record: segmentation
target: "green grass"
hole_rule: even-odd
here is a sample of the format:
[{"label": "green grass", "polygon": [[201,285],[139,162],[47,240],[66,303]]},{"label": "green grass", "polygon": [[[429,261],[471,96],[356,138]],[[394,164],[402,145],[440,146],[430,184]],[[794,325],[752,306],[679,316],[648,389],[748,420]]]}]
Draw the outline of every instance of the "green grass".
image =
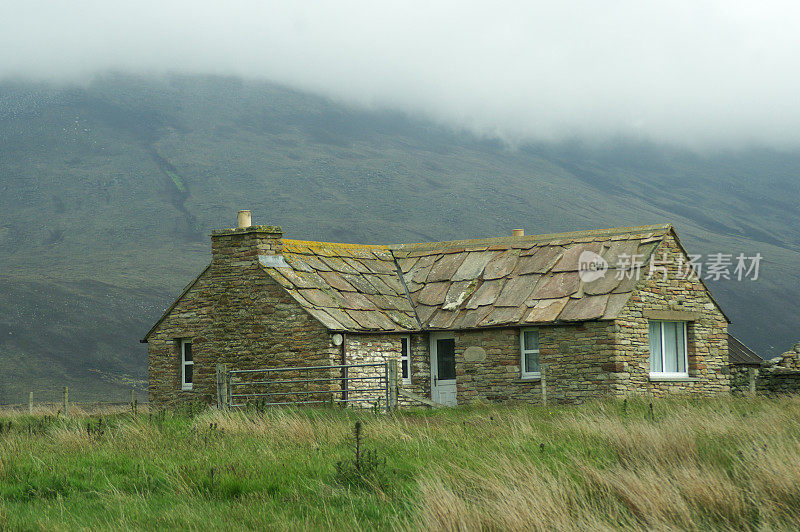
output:
[{"label": "green grass", "polygon": [[[656,402],[652,420],[647,403],[637,400],[554,407],[475,407],[430,411],[405,411],[391,416],[354,411],[307,409],[222,413],[214,410],[140,414],[134,418],[127,413],[66,418],[0,413],[0,529],[353,529],[611,529],[798,529],[800,517],[800,399],[725,399],[703,401],[674,399]],[[363,479],[337,474],[336,463],[354,463],[353,427],[360,420],[363,427],[363,447],[378,459],[362,467]]]}]

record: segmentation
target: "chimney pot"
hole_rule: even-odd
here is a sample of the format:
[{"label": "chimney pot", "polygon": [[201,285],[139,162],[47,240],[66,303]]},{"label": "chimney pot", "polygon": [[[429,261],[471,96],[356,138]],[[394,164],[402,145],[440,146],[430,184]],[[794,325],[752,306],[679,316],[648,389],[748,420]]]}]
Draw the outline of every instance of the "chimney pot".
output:
[{"label": "chimney pot", "polygon": [[524,229],[513,229],[512,235],[516,237],[520,237],[525,235]]},{"label": "chimney pot", "polygon": [[251,210],[239,210],[238,213],[238,228],[246,228],[252,226],[251,217]]}]

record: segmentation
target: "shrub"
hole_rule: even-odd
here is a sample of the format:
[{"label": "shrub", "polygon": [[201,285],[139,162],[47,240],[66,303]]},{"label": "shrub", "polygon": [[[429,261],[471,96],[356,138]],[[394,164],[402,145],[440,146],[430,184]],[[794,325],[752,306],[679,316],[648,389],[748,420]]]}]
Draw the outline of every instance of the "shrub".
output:
[{"label": "shrub", "polygon": [[375,449],[364,449],[362,445],[362,421],[356,421],[354,429],[353,458],[338,461],[335,466],[335,479],[339,484],[349,487],[364,488],[385,486],[387,482],[387,476],[386,459],[381,457]]}]

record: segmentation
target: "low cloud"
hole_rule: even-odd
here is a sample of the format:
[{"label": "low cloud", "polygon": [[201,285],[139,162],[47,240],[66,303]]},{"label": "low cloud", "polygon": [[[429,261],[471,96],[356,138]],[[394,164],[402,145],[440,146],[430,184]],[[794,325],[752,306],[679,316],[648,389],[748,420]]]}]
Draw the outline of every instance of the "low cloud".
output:
[{"label": "low cloud", "polygon": [[77,82],[109,70],[148,74],[168,72],[221,74],[266,79],[364,106],[397,109],[510,142],[572,138],[597,139],[630,136],[685,145],[726,147],[752,143],[792,149],[800,145],[800,72],[797,68],[800,40],[796,25],[800,9],[796,3],[769,0],[756,3],[721,0],[654,2],[633,1],[495,2],[256,1],[206,2],[202,1],[134,2],[6,0],[0,24],[0,77]]}]

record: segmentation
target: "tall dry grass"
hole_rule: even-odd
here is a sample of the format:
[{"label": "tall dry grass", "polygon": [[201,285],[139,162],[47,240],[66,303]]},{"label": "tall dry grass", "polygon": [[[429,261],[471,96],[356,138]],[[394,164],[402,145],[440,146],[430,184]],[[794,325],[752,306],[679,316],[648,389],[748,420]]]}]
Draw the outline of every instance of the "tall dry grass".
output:
[{"label": "tall dry grass", "polygon": [[315,418],[301,415],[290,409],[275,408],[256,415],[242,411],[228,411],[210,410],[197,417],[194,423],[195,427],[200,430],[213,426],[214,430],[218,430],[228,434],[249,435],[258,435],[270,442],[277,443],[281,442],[296,445],[301,444],[315,445],[320,442],[340,441],[348,430],[346,424],[329,416]]},{"label": "tall dry grass", "polygon": [[[0,405],[0,418],[7,419],[18,419],[32,415],[36,417],[55,416],[63,416],[63,405],[59,403],[35,403],[31,413],[26,405]],[[67,417],[80,418],[91,416],[109,416],[122,413],[126,413],[131,411],[130,405],[121,403],[117,404],[105,403],[70,403]],[[149,404],[137,404],[137,414],[149,414]]]},{"label": "tall dry grass", "polygon": [[[665,401],[658,405],[653,421],[647,418],[647,410],[639,406],[639,415],[620,415],[620,403],[605,403],[571,411],[548,422],[538,434],[532,428],[528,433],[544,440],[540,453],[503,444],[496,452],[482,453],[480,465],[469,467],[440,466],[420,476],[418,515],[409,528],[432,530],[575,530],[632,529],[663,530],[799,530],[800,522],[800,399],[785,399],[774,403],[767,400],[725,400],[701,402]],[[499,427],[493,438],[504,439],[503,428],[518,435],[527,431],[516,428],[527,423],[543,426],[525,412],[509,413],[503,427]],[[559,454],[553,461],[547,458],[549,453]],[[573,445],[561,454],[558,447]]]}]

